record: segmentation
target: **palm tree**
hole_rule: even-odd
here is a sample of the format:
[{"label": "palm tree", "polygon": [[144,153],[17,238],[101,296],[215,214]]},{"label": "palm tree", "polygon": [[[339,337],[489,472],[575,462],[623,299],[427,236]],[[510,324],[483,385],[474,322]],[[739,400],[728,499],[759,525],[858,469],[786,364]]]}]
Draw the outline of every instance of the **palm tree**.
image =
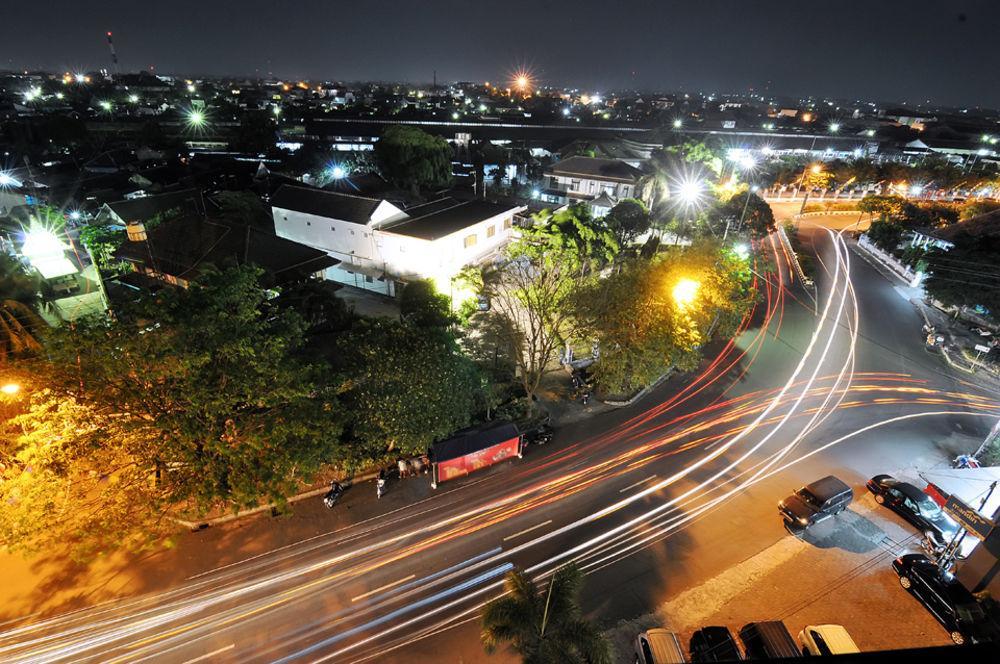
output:
[{"label": "palm tree", "polygon": [[486,652],[491,655],[501,643],[508,642],[522,657],[525,664],[577,663],[582,664],[608,664],[612,661],[610,644],[597,628],[583,617],[579,604],[579,597],[584,575],[574,563],[557,570],[543,589],[539,589],[531,578],[524,571],[514,570],[508,573],[505,580],[506,593],[488,603],[483,611],[481,638]]},{"label": "palm tree", "polygon": [[25,273],[20,263],[15,259],[5,254],[0,254],[0,362],[6,361],[8,355],[34,352],[40,350],[39,331],[45,324],[34,308],[38,300],[37,282]]}]

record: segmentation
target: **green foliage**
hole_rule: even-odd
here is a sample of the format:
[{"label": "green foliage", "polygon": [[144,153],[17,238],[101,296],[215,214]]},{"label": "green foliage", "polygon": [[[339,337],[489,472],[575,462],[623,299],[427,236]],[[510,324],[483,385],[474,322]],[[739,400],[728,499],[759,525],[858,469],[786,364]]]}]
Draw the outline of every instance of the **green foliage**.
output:
[{"label": "green foliage", "polygon": [[104,273],[114,273],[119,271],[119,264],[114,259],[114,254],[127,238],[126,232],[123,228],[109,224],[102,224],[95,221],[84,226],[80,229],[79,236],[81,241],[90,252],[96,265]]},{"label": "green foliage", "polygon": [[1000,278],[996,271],[996,266],[1000,265],[1000,238],[988,235],[975,237],[963,232],[952,239],[954,246],[949,250],[936,250],[928,252],[924,257],[927,263],[927,277],[924,282],[924,288],[932,297],[948,306],[973,307],[980,305],[989,310],[995,318],[1000,310]]},{"label": "green foliage", "polygon": [[667,147],[666,151],[678,154],[682,157],[685,162],[692,164],[700,164],[705,166],[717,177],[721,175],[724,162],[722,156],[712,149],[706,143],[699,141],[686,141],[680,145]]},{"label": "green foliage", "polygon": [[[648,384],[672,366],[692,369],[700,359],[699,348],[708,341],[711,334],[730,335],[756,296],[747,290],[749,273],[741,260],[713,243],[705,242],[687,248],[671,247],[650,261],[635,261],[624,264],[618,271],[577,291],[573,298],[573,312],[579,324],[578,336],[597,340],[601,349],[600,359],[593,368],[596,381],[607,391],[618,395]],[[687,305],[679,303],[673,298],[672,290],[684,278],[698,283],[696,299]]]},{"label": "green foliage", "polygon": [[445,328],[457,321],[451,312],[450,302],[448,296],[438,293],[434,284],[431,280],[424,279],[412,281],[405,286],[400,298],[400,311],[402,319],[406,322],[418,328],[432,327]]},{"label": "green foliage", "polygon": [[[16,475],[23,491],[38,495],[28,468],[50,456],[51,483],[66,485],[56,508],[37,516],[45,526],[25,535],[19,546],[36,549],[67,538],[100,549],[110,545],[101,534],[119,532],[124,543],[143,539],[145,526],[166,514],[190,510],[199,513],[222,507],[237,509],[272,500],[281,502],[325,463],[342,455],[338,441],[343,419],[333,391],[319,370],[296,356],[304,340],[301,317],[272,303],[259,285],[259,269],[243,267],[203,273],[188,289],[169,289],[143,297],[112,320],[94,317],[57,330],[47,344],[48,358],[34,373],[50,392],[22,422],[25,435],[12,442],[10,455],[20,461],[8,471]],[[89,509],[100,528],[68,533],[59,518],[77,496],[75,482],[99,462],[104,466],[109,496],[89,498],[71,509]],[[71,411],[60,410],[62,401],[72,405]],[[35,449],[47,440],[49,449]]]},{"label": "green foliage", "polygon": [[632,198],[628,198],[619,202],[612,208],[604,219],[604,223],[613,234],[619,247],[623,248],[630,244],[639,236],[647,232],[650,227],[650,212],[642,201]]},{"label": "green foliage", "polygon": [[438,188],[448,186],[451,182],[451,148],[443,138],[431,135],[417,128],[404,125],[394,125],[387,128],[375,146],[375,156],[380,170],[384,177],[400,187],[407,188],[415,192],[422,188]]},{"label": "green foliage", "polygon": [[878,247],[886,252],[890,252],[894,251],[902,240],[904,232],[903,228],[899,224],[889,221],[877,220],[872,222],[866,234],[871,241]]},{"label": "green foliage", "polygon": [[599,630],[582,616],[579,600],[584,578],[582,573],[574,563],[556,571],[549,581],[538,587],[528,574],[519,570],[510,571],[505,578],[505,594],[489,602],[484,608],[481,620],[482,630],[481,637],[486,653],[491,654],[501,645],[507,643],[520,655],[526,664],[544,664],[556,662],[571,664],[610,664],[612,660],[610,644]]},{"label": "green foliage", "polygon": [[1000,201],[986,200],[976,200],[966,202],[962,207],[959,214],[959,218],[963,221],[979,215],[988,213],[1000,209]]},{"label": "green foliage", "polygon": [[534,216],[535,224],[531,227],[522,230],[522,237],[510,250],[511,255],[528,255],[541,258],[540,252],[555,251],[559,257],[576,262],[581,271],[587,272],[612,262],[619,249],[613,233],[604,220],[593,220],[588,205],[576,204],[553,214],[548,208]]},{"label": "green foliage", "polygon": [[763,237],[775,231],[776,227],[772,209],[763,198],[753,192],[745,191],[733,196],[718,209],[717,214],[723,219],[729,219],[731,224],[731,230],[743,230],[739,227],[739,223],[742,218],[742,225],[753,237]]},{"label": "green foliage", "polygon": [[47,326],[35,310],[39,300],[38,292],[41,284],[38,279],[26,273],[18,259],[0,251],[0,366],[7,361],[8,357],[33,353],[41,350],[41,336]]},{"label": "green foliage", "polygon": [[358,462],[381,458],[390,453],[417,454],[425,452],[430,443],[470,424],[476,408],[475,395],[480,386],[480,378],[473,363],[458,352],[453,341],[439,330],[418,327],[386,319],[361,319],[341,341],[340,348],[346,371],[351,377],[343,397],[350,413],[351,460]]}]

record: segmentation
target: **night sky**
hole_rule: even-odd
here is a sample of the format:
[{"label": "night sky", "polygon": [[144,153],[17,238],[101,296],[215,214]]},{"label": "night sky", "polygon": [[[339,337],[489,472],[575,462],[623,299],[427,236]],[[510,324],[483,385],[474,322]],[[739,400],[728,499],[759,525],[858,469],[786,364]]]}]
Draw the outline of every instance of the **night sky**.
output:
[{"label": "night sky", "polygon": [[1000,107],[998,28],[1000,24],[1000,3],[995,0],[820,1],[720,0],[637,2],[626,0],[523,2],[515,0],[311,1],[136,0],[120,1],[41,0],[5,3],[0,22],[0,68],[96,69],[110,64],[103,32],[113,30],[123,70],[133,71],[153,65],[157,73],[269,75],[286,78],[430,81],[436,68],[439,80],[508,81],[511,72],[525,65],[544,84],[574,86],[595,91],[622,87],[664,90],[744,91],[752,89],[792,95],[810,94],[863,99]]}]

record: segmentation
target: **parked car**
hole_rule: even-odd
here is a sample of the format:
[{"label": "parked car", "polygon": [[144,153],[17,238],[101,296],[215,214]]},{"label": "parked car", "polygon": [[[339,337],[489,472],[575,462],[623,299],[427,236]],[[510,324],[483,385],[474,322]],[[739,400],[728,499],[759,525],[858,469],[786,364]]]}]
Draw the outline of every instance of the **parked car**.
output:
[{"label": "parked car", "polygon": [[661,628],[654,628],[641,633],[635,639],[635,664],[684,664],[687,660],[676,634]]},{"label": "parked car", "polygon": [[799,650],[795,641],[783,623],[779,621],[750,622],[741,628],[739,633],[748,659],[772,659],[795,658],[799,657]]},{"label": "parked car", "polygon": [[689,649],[692,662],[719,662],[738,661],[743,659],[736,641],[728,628],[723,626],[710,626],[701,628],[692,635],[689,645]]},{"label": "parked car", "polygon": [[816,481],[799,489],[778,504],[779,512],[789,527],[806,528],[824,519],[842,512],[850,503],[853,497],[852,489],[841,480],[831,475]]},{"label": "parked car", "polygon": [[989,642],[992,631],[990,623],[983,608],[973,595],[951,575],[941,571],[936,564],[922,554],[907,554],[896,559],[892,565],[899,577],[900,585],[917,598],[948,631],[953,642],[957,644]]},{"label": "parked car", "polygon": [[933,539],[936,545],[941,546],[947,545],[960,532],[960,526],[928,494],[911,484],[899,481],[889,475],[881,474],[873,477],[866,483],[868,490],[874,494],[876,502],[894,511],[919,530]]},{"label": "parked car", "polygon": [[847,631],[843,626],[834,624],[807,626],[798,634],[798,640],[802,647],[802,656],[810,655],[819,656],[859,653],[859,649]]}]

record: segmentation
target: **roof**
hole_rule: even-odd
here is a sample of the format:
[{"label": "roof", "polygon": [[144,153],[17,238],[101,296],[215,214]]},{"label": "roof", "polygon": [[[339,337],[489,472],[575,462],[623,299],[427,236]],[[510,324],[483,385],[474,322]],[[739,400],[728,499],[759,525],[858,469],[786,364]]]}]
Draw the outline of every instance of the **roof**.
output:
[{"label": "roof", "polygon": [[511,439],[520,437],[516,425],[510,422],[496,422],[462,430],[449,439],[433,443],[430,450],[430,457],[433,462],[438,463],[457,458],[488,448]]},{"label": "roof", "polygon": [[125,222],[136,221],[146,222],[155,215],[174,209],[180,209],[186,213],[203,213],[205,208],[201,193],[198,189],[187,189],[168,193],[108,203],[109,208]]},{"label": "roof", "polygon": [[165,222],[147,232],[148,242],[127,241],[116,251],[116,257],[135,263],[147,264],[151,250],[158,271],[183,279],[193,279],[204,265],[254,264],[264,269],[275,285],[306,276],[340,263],[323,251],[247,226],[226,224],[195,215],[190,215]]},{"label": "roof", "polygon": [[279,188],[270,201],[272,208],[280,208],[358,224],[367,225],[381,201],[376,199],[333,192],[312,188],[285,184]]},{"label": "roof", "polygon": [[547,172],[560,175],[572,175],[594,179],[609,180],[631,183],[636,181],[643,175],[640,170],[620,160],[595,158],[580,156],[574,156],[556,163]]},{"label": "roof", "polygon": [[826,500],[836,495],[846,491],[851,491],[850,486],[834,476],[830,475],[809,484],[805,487],[811,491],[816,497],[822,500]]},{"label": "roof", "polygon": [[450,199],[444,199],[406,210],[411,218],[382,228],[383,231],[431,241],[441,238],[496,216],[508,213],[514,213],[519,207],[480,200],[461,202]]}]

